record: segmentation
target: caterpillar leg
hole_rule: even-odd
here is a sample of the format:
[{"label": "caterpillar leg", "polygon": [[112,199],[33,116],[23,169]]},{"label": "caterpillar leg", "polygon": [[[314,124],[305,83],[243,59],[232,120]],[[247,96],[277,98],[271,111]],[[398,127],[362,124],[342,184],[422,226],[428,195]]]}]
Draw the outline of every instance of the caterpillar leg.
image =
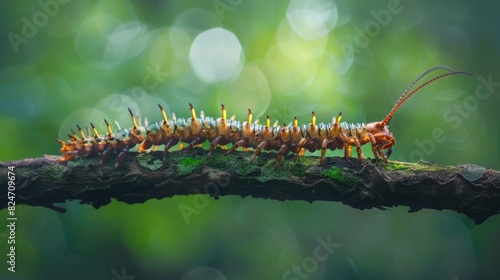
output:
[{"label": "caterpillar leg", "polygon": [[391,148],[390,146],[386,154],[387,159],[388,158],[390,157],[392,153],[394,148],[393,147],[395,146],[391,146]]},{"label": "caterpillar leg", "polygon": [[207,157],[207,158],[210,157],[216,146],[221,142],[222,138],[222,136],[219,136],[215,138],[214,141],[212,141]]},{"label": "caterpillar leg", "polygon": [[[379,140],[381,143],[380,144],[376,146],[376,150],[384,162],[385,163],[387,164],[387,159],[391,154],[393,150],[394,144],[395,146],[395,141],[393,137],[389,135],[383,135],[383,139]],[[383,154],[385,149],[388,149],[387,154]],[[376,138],[381,135],[375,135],[372,137]]]},{"label": "caterpillar leg", "polygon": [[282,145],[279,151],[277,159],[277,162],[274,168],[276,170],[279,166],[282,159],[283,155],[285,155],[289,150],[287,146],[288,145]]},{"label": "caterpillar leg", "polygon": [[344,146],[344,158],[348,161],[351,156],[352,151],[352,147],[347,143],[345,143]]},{"label": "caterpillar leg", "polygon": [[108,148],[104,150],[101,156],[100,160],[98,164],[100,166],[102,166],[104,163],[109,157],[113,150],[113,148],[112,147],[108,147]]},{"label": "caterpillar leg", "polygon": [[325,138],[322,143],[321,150],[320,162],[319,165],[322,165],[324,161],[326,150],[328,142],[327,138],[326,140]]},{"label": "caterpillar leg", "polygon": [[265,142],[261,142],[256,149],[255,153],[251,160],[250,161],[251,164],[258,155],[259,155],[261,150],[267,147],[268,143],[267,141],[263,141]]},{"label": "caterpillar leg", "polygon": [[195,140],[191,141],[189,145],[181,152],[184,153],[188,151],[192,148],[198,145],[202,146],[201,145],[201,142],[202,144],[204,140],[205,142],[205,138],[199,137],[198,136]]},{"label": "caterpillar leg", "polygon": [[378,146],[377,151],[378,153],[384,162],[385,163],[387,163],[387,160],[385,155],[384,154],[383,150],[379,147]]},{"label": "caterpillar leg", "polygon": [[300,154],[302,153],[302,149],[305,144],[306,144],[307,140],[306,138],[302,138],[299,143],[298,143],[296,152],[294,157],[294,161],[295,163],[297,159]]},{"label": "caterpillar leg", "polygon": [[394,144],[390,142],[385,144],[380,147],[379,146],[380,152],[380,154],[385,164],[386,163],[387,165],[387,158],[383,151],[386,149],[389,149],[388,153],[389,157],[392,152],[392,148],[394,145]]},{"label": "caterpillar leg", "polygon": [[380,160],[379,159],[377,148],[378,148],[377,145],[376,141],[373,135],[369,133],[368,132],[368,136],[372,145],[372,151],[375,157],[376,161]]},{"label": "caterpillar leg", "polygon": [[171,140],[165,144],[164,152],[163,155],[162,164],[164,164],[166,160],[168,152],[170,148],[178,143],[178,140],[176,141]]},{"label": "caterpillar leg", "polygon": [[[226,155],[226,156],[230,154],[245,144],[245,140],[241,139],[243,140],[240,140],[235,143],[234,144],[231,148],[231,149],[228,150],[225,155]],[[246,149],[248,149],[247,147]]]},{"label": "caterpillar leg", "polygon": [[120,167],[122,163],[125,159],[127,154],[128,154],[129,147],[127,145],[120,153],[115,164],[114,169],[116,170]]},{"label": "caterpillar leg", "polygon": [[362,154],[361,145],[358,139],[356,137],[355,141],[355,145],[357,150],[358,160],[360,164],[364,158],[364,155]]}]

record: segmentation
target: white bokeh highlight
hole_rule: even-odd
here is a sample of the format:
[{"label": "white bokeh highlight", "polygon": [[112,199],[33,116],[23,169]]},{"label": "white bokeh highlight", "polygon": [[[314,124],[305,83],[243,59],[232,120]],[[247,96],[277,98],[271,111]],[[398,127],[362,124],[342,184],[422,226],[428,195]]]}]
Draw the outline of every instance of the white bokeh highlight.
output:
[{"label": "white bokeh highlight", "polygon": [[294,0],[289,3],[287,14],[287,19],[294,32],[304,39],[309,40],[313,40],[325,36],[336,26],[338,19],[338,13],[337,8],[334,2],[322,0]]},{"label": "white bokeh highlight", "polygon": [[195,39],[191,47],[189,57],[191,66],[198,78],[207,83],[213,84],[228,81],[238,76],[243,64],[244,56],[241,44],[235,35],[231,32],[221,28],[214,28],[199,34]]}]

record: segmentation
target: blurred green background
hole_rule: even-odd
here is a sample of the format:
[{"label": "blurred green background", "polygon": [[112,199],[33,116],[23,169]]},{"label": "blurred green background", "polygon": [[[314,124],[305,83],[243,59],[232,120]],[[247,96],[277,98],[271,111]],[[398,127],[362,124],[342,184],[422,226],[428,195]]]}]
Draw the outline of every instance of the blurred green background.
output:
[{"label": "blurred green background", "polygon": [[[124,127],[130,126],[127,106],[153,122],[161,119],[157,103],[181,117],[189,117],[188,102],[209,116],[219,116],[221,102],[236,119],[244,120],[249,107],[263,122],[265,115],[288,124],[296,115],[302,123],[309,123],[311,111],[315,110],[319,122],[328,122],[341,111],[346,122],[365,122],[382,120],[411,81],[429,67],[440,65],[473,72],[480,78],[453,76],[433,83],[408,100],[395,115],[389,126],[398,141],[391,159],[409,161],[426,160],[445,165],[472,163],[499,170],[498,80],[500,4],[493,1],[332,1],[270,1],[224,0],[191,2],[185,1],[101,1],[42,0],[6,2],[0,12],[1,55],[0,62],[0,161],[6,161],[59,153],[54,137],[64,137],[77,124],[85,125],[91,121],[103,132],[102,119],[117,120]],[[17,273],[6,272],[6,227],[0,231],[2,253],[0,279],[128,279],[123,275],[131,275],[138,279],[307,279],[473,279],[498,275],[500,218],[496,216],[477,226],[462,214],[427,210],[407,214],[407,208],[359,211],[337,203],[280,202],[248,198],[225,197],[208,203],[187,219],[182,216],[179,206],[195,207],[200,197],[191,196],[149,201],[141,205],[131,205],[115,202],[98,210],[74,202],[66,203],[67,214],[59,214],[45,208],[18,206],[17,211]],[[324,261],[311,261],[319,238],[340,244]],[[286,274],[297,264],[304,274]],[[365,155],[372,157],[367,144]],[[338,151],[328,155],[340,156]]]}]

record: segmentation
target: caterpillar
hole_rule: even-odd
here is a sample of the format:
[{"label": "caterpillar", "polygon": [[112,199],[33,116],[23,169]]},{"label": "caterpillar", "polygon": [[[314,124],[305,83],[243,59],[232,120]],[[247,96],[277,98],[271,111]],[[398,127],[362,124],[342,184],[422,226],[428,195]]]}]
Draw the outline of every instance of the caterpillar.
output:
[{"label": "caterpillar", "polygon": [[[93,137],[87,126],[87,135],[79,125],[77,125],[80,136],[73,130],[68,134],[69,140],[65,141],[56,138],[56,141],[62,145],[60,149],[62,156],[59,161],[64,162],[86,155],[100,155],[99,165],[103,164],[112,153],[118,154],[114,169],[119,168],[131,148],[138,146],[138,152],[148,151],[152,148],[154,152],[159,145],[164,145],[163,158],[163,163],[165,163],[169,150],[178,143],[184,143],[188,144],[183,153],[207,140],[210,144],[208,158],[217,146],[221,146],[225,149],[225,145],[232,144],[226,155],[230,154],[241,147],[245,150],[251,148],[255,149],[251,162],[257,157],[262,150],[274,150],[278,152],[275,169],[279,167],[282,157],[290,152],[294,153],[294,163],[305,150],[313,152],[321,149],[320,166],[324,162],[326,150],[344,150],[344,158],[351,158],[353,146],[357,149],[357,160],[361,163],[364,158],[361,147],[366,144],[371,143],[372,151],[376,160],[386,163],[394,148],[396,141],[388,125],[394,114],[406,100],[425,86],[437,80],[451,75],[462,74],[474,76],[474,74],[464,71],[457,71],[445,66],[437,66],[424,71],[406,88],[389,113],[383,120],[367,123],[351,123],[341,122],[342,116],[341,111],[337,117],[333,117],[331,123],[316,123],[316,116],[313,111],[311,121],[308,125],[299,126],[297,117],[288,125],[279,126],[277,121],[272,127],[270,117],[266,117],[265,124],[259,124],[258,120],[252,123],[252,111],[248,108],[248,116],[246,121],[242,122],[236,120],[232,117],[228,119],[225,106],[221,104],[221,117],[216,119],[205,116],[202,110],[198,119],[194,106],[190,103],[191,119],[177,119],[174,112],[169,120],[162,106],[158,104],[163,119],[158,122],[147,123],[145,118],[145,125],[138,124],[136,117],[129,107],[129,112],[132,122],[132,127],[127,129],[120,129],[117,123],[118,130],[113,132],[108,121],[104,119],[107,129],[107,134],[99,134],[94,125],[90,123],[93,133]],[[415,84],[429,73],[438,69],[450,71],[432,78],[411,91]]]}]

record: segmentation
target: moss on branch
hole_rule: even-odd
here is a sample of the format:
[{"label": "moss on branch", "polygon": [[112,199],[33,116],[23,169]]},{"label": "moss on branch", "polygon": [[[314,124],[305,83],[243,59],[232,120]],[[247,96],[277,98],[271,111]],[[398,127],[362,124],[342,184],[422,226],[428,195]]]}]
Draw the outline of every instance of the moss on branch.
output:
[{"label": "moss on branch", "polygon": [[[211,158],[206,158],[207,151],[196,148],[186,154],[171,152],[164,166],[160,162],[161,153],[141,154],[131,152],[119,170],[113,170],[113,159],[100,168],[97,164],[98,159],[94,157],[79,158],[64,165],[57,162],[58,157],[52,156],[1,163],[0,185],[7,187],[7,166],[15,166],[16,180],[15,200],[17,205],[22,204],[47,207],[63,213],[64,207],[56,204],[71,200],[78,200],[98,208],[109,203],[114,199],[128,203],[141,203],[150,199],[204,193],[216,198],[227,195],[249,196],[279,200],[338,201],[358,209],[378,208],[383,209],[395,206],[408,206],[412,212],[425,208],[438,210],[449,209],[467,215],[478,224],[500,212],[500,172],[470,164],[455,166],[441,166],[428,162],[408,163],[391,161],[386,165],[367,160],[360,164],[355,159],[347,160],[336,157],[326,159],[323,166],[318,166],[318,157],[300,157],[295,164],[291,155],[285,157],[278,169],[274,170],[276,153],[264,153],[250,164],[251,153],[236,152],[226,157],[223,151],[217,148]],[[6,208],[8,200],[6,190],[0,194],[1,209]]]}]

